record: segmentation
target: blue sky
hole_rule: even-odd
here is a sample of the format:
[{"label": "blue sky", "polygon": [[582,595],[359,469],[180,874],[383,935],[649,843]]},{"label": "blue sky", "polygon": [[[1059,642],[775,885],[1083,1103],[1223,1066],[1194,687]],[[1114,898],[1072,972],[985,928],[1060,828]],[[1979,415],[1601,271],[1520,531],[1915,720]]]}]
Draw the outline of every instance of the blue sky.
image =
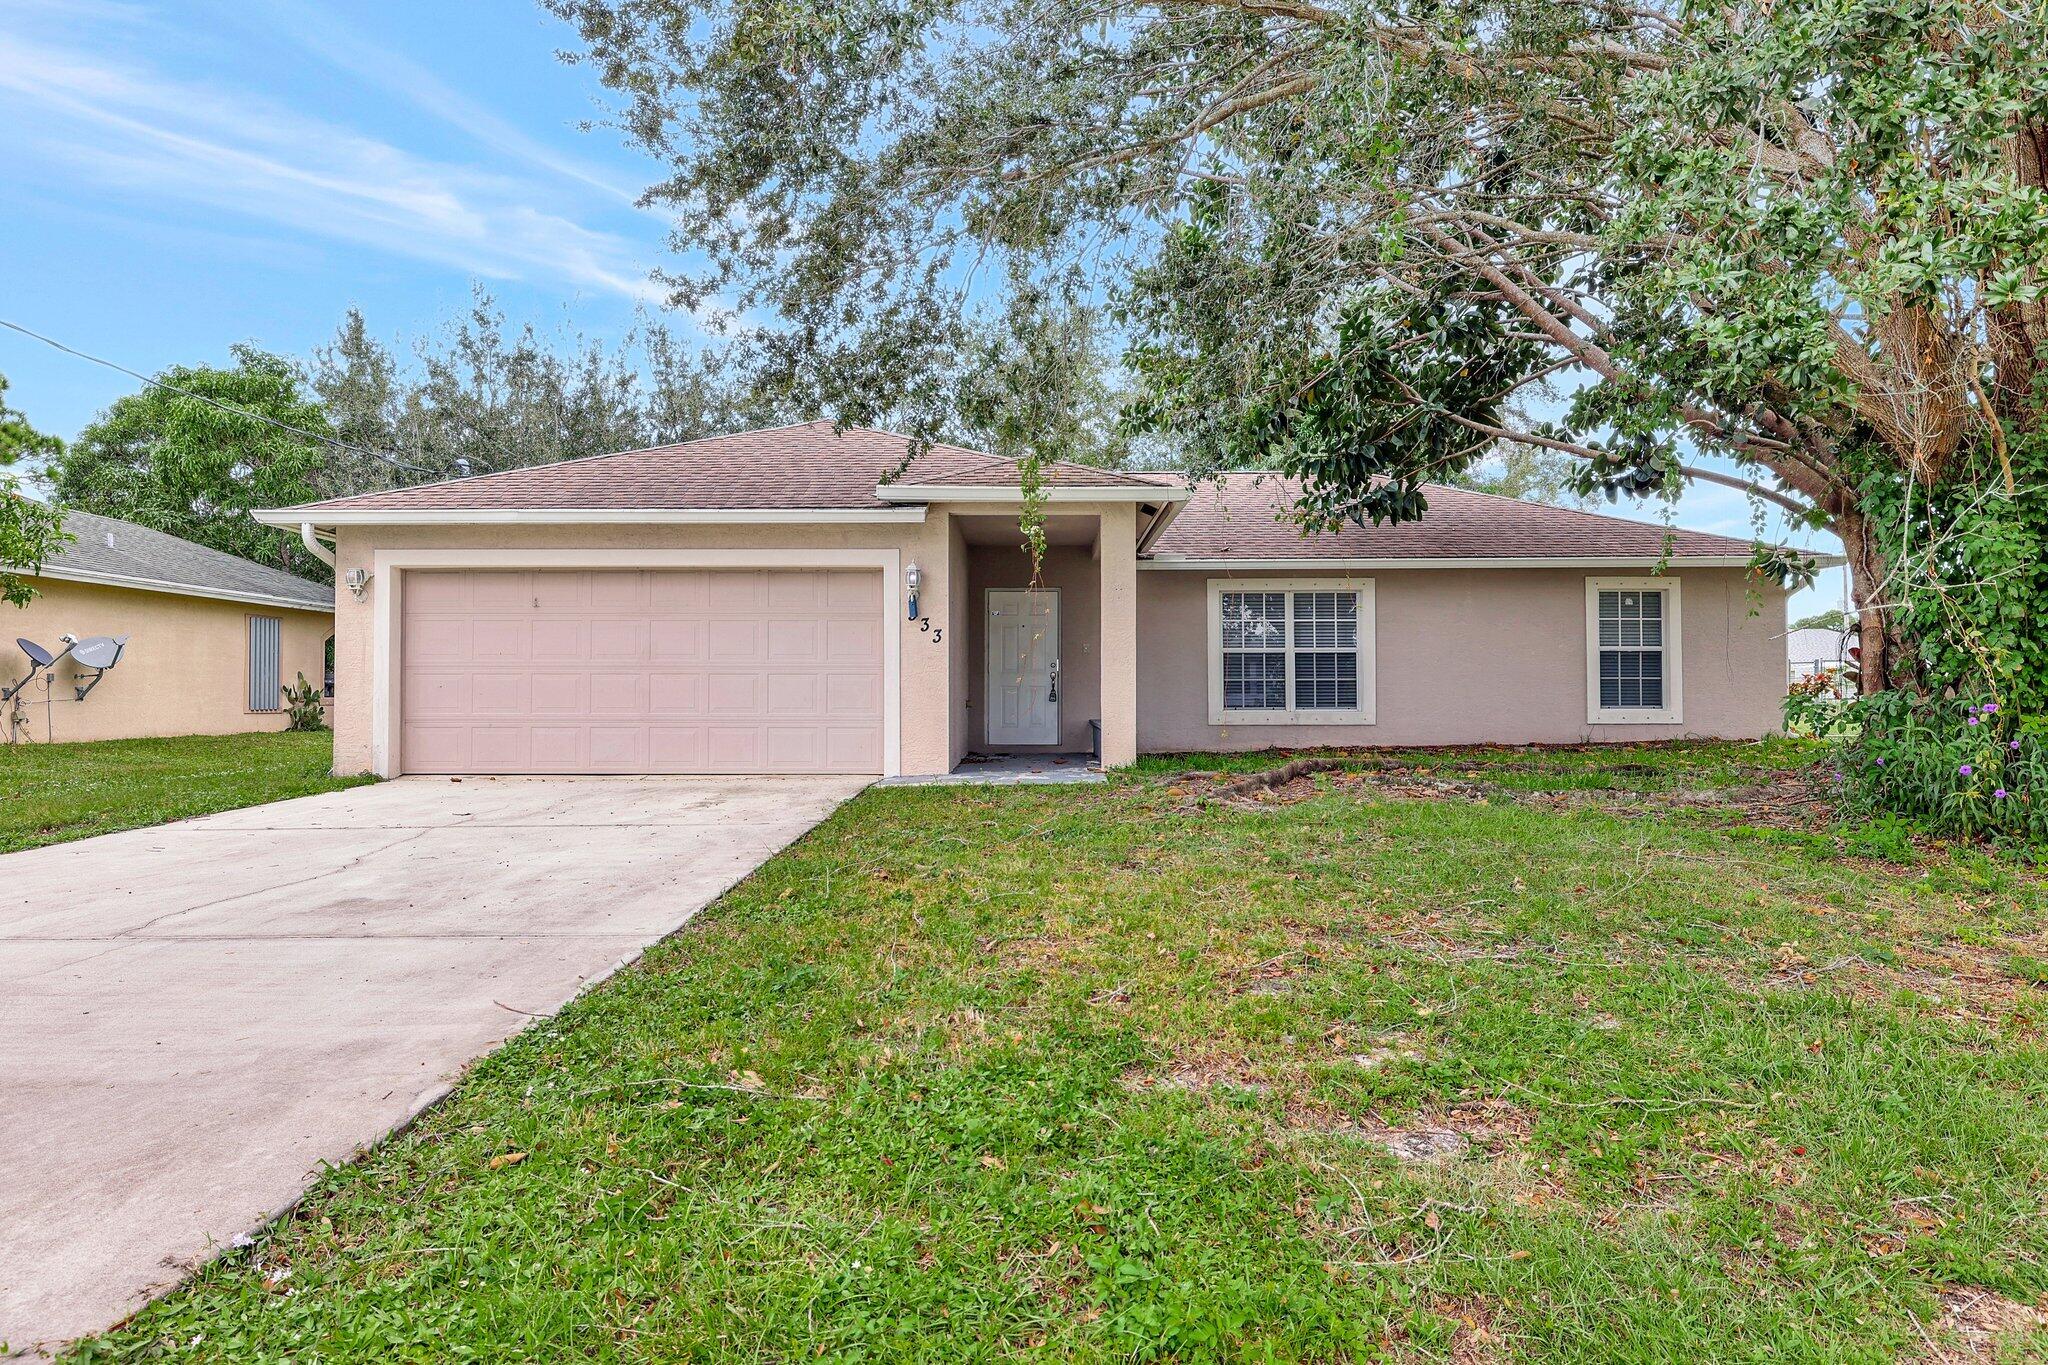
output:
[{"label": "blue sky", "polygon": [[[610,130],[578,127],[603,113],[604,97],[591,74],[556,59],[572,34],[528,0],[0,0],[0,183],[8,186],[0,231],[0,316],[148,374],[173,363],[221,362],[237,340],[299,355],[329,339],[347,306],[362,307],[374,333],[396,341],[430,330],[467,306],[473,282],[485,282],[513,320],[616,337],[661,296],[647,274],[669,260],[664,220],[631,204],[657,169]],[[69,437],[134,382],[0,330],[0,372],[12,382],[8,400],[44,429]],[[1742,537],[1752,533],[1749,507],[1739,492],[1706,486],[1687,491],[1678,524]],[[1839,570],[1794,602],[1796,613],[1839,604]],[[1613,509],[1654,519],[1657,509]]]}]

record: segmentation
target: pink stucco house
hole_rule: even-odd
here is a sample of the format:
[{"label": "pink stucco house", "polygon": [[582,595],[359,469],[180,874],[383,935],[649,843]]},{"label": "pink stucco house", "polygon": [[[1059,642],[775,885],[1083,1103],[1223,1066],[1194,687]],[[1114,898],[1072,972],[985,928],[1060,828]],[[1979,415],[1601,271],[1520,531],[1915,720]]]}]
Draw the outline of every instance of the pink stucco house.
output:
[{"label": "pink stucco house", "polygon": [[811,423],[268,511],[263,521],[296,530],[336,562],[336,766],[343,770],[438,773],[854,772],[889,776],[944,774],[975,753],[1099,751],[1110,766],[1146,751],[1760,736],[1777,726],[1784,683],[1784,593],[1747,575],[1749,542],[1439,487],[1422,521],[1305,538],[1285,516],[1294,491],[1275,475],[1234,474],[1217,483],[1061,464],[1048,473],[1049,550],[1035,585],[1020,543],[1018,475],[1013,462],[943,445],[915,457],[899,435]]}]

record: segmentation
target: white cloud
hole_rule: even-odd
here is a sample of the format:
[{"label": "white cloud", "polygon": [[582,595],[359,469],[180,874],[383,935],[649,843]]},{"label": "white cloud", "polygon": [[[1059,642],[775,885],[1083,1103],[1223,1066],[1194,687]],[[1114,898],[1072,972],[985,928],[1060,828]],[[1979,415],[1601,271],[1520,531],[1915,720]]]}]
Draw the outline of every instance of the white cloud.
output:
[{"label": "white cloud", "polygon": [[261,0],[256,8],[266,13],[277,30],[336,67],[396,95],[476,139],[481,145],[533,167],[598,189],[629,204],[637,198],[639,188],[598,167],[557,151],[439,79],[431,70],[401,53],[369,42],[318,7],[295,0]]},{"label": "white cloud", "polygon": [[438,261],[484,277],[547,280],[651,302],[663,297],[640,261],[642,247],[619,234],[585,227],[552,207],[561,198],[527,179],[419,157],[396,145],[221,87],[174,80],[146,67],[118,65],[97,56],[0,33],[0,123],[11,127],[1,158],[22,155],[146,200],[182,202],[410,257]]}]

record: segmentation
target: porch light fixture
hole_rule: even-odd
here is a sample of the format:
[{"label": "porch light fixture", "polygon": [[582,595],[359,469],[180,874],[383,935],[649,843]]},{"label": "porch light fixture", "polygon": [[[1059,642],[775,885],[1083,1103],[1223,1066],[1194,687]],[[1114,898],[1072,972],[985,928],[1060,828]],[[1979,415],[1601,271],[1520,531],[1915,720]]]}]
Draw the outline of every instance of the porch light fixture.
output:
[{"label": "porch light fixture", "polygon": [[358,566],[346,571],[343,577],[343,584],[354,596],[357,601],[364,601],[371,574]]},{"label": "porch light fixture", "polygon": [[919,566],[913,561],[907,565],[904,572],[908,617],[912,622],[920,618],[919,599],[922,575]]}]

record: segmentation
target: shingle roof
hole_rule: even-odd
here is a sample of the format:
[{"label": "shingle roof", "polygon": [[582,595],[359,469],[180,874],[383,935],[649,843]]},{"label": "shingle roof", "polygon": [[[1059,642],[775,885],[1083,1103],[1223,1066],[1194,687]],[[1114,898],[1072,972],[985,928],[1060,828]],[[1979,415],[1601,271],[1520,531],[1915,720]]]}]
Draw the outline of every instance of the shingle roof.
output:
[{"label": "shingle roof", "polygon": [[1235,473],[1196,481],[1189,500],[1151,549],[1155,558],[1271,560],[1275,559],[1658,558],[1670,535],[1676,555],[1749,556],[1751,541],[1583,512],[1433,484],[1426,486],[1428,509],[1419,520],[1389,525],[1346,525],[1334,533],[1306,536],[1287,515],[1298,498],[1300,483],[1271,473]]},{"label": "shingle roof", "polygon": [[[891,505],[874,496],[880,482],[967,487],[1016,486],[1017,462],[949,445],[937,445],[910,461],[911,441],[900,435],[858,427],[836,433],[831,423],[822,421],[584,458],[403,489],[363,494],[310,505],[308,512],[327,510],[631,509],[880,509]],[[1143,487],[1147,480],[1062,461],[1048,468],[1046,481],[1058,486]]]},{"label": "shingle roof", "polygon": [[1848,641],[1844,632],[1823,628],[1803,628],[1789,631],[1786,637],[1788,659],[1793,662],[1840,661],[1846,659]]},{"label": "shingle roof", "polygon": [[77,510],[64,513],[64,527],[75,539],[45,561],[41,571],[49,577],[87,581],[120,580],[193,596],[291,604],[313,610],[333,610],[333,588],[279,570],[129,522]]}]

